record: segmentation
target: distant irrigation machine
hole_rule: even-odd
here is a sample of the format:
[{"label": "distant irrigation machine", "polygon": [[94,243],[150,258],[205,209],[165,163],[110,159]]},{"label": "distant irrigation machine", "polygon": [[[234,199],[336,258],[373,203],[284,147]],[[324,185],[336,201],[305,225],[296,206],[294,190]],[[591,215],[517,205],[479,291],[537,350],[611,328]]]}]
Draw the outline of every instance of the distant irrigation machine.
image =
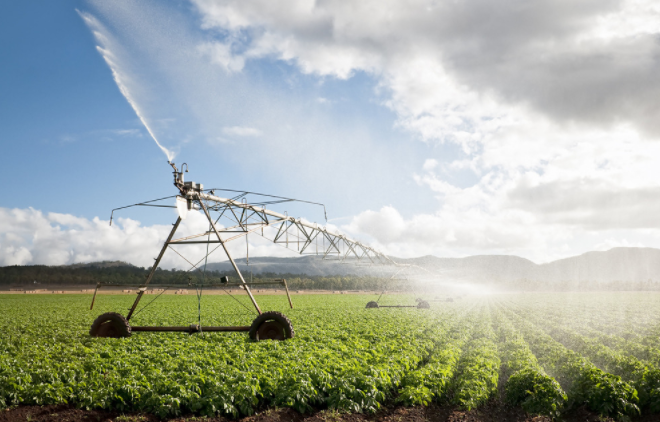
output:
[{"label": "distant irrigation machine", "polygon": [[[399,265],[388,257],[368,246],[339,234],[331,232],[327,228],[266,209],[267,205],[293,201],[304,202],[318,205],[322,204],[262,194],[254,194],[269,198],[259,203],[248,204],[244,197],[253,192],[236,191],[227,189],[203,189],[203,185],[192,182],[185,182],[183,167],[178,170],[174,163],[168,162],[174,170],[174,184],[179,191],[179,195],[116,208],[110,218],[111,225],[115,210],[136,206],[152,206],[178,209],[178,216],[143,284],[137,287],[137,296],[126,316],[113,312],[103,313],[93,323],[90,330],[90,336],[119,338],[130,336],[132,332],[185,332],[189,333],[208,332],[248,332],[251,340],[282,340],[294,337],[294,330],[291,322],[283,313],[272,311],[262,312],[251,290],[254,285],[274,284],[284,286],[291,309],[293,306],[286,281],[282,279],[267,282],[251,283],[246,281],[227,248],[227,243],[254,234],[302,254],[320,255],[325,259],[335,259],[345,263],[354,263],[370,265]],[[246,293],[258,314],[250,326],[201,326],[201,313],[200,323],[187,326],[130,326],[131,318],[138,312],[138,306],[154,277],[161,261],[169,248],[190,265],[189,271],[199,270],[203,260],[205,270],[208,257],[219,248],[223,250],[238,278],[238,283],[230,283],[227,277],[222,277],[220,283],[195,285],[194,288],[211,287],[238,287]],[[175,238],[175,233],[190,210],[201,210],[208,221],[209,229],[201,233]],[[201,259],[193,263],[175,248],[187,245],[206,245],[206,255]],[[114,285],[98,283],[89,309],[93,309],[97,293],[101,287],[131,287],[127,285]],[[223,198],[215,195],[215,191],[225,191],[238,193],[234,198]],[[163,200],[176,198],[176,206],[157,204]],[[230,224],[224,226],[217,223],[223,218],[230,220]],[[157,285],[166,289],[183,285]]]},{"label": "distant irrigation machine", "polygon": [[[419,278],[420,273],[425,273],[426,276],[430,272],[424,268],[417,265],[405,265],[397,264],[397,268],[393,275],[390,278],[390,280],[396,279],[405,280],[410,288],[411,292],[414,296],[418,296],[409,277],[410,276]],[[386,305],[379,303],[388,290],[383,290],[380,294],[376,301],[369,301],[366,305],[366,309],[385,308],[408,308],[429,309],[430,307],[429,301],[418,297],[415,300],[416,304],[412,305],[404,305],[398,304],[394,305],[390,304]]]}]

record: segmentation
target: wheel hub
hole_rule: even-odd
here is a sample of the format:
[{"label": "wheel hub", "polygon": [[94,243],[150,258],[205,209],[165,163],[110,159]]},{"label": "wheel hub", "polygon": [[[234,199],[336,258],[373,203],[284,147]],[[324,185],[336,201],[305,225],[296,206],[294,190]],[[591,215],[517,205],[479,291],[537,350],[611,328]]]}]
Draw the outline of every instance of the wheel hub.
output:
[{"label": "wheel hub", "polygon": [[259,340],[267,339],[276,340],[285,340],[284,326],[276,321],[266,321],[259,327],[258,332],[258,336]]}]

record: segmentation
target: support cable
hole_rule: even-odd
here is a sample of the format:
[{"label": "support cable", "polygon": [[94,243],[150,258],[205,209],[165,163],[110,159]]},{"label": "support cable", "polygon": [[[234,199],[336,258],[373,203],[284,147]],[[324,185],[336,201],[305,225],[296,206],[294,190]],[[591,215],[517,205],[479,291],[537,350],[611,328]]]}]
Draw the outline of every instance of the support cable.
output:
[{"label": "support cable", "polygon": [[247,306],[237,299],[237,298],[227,291],[225,287],[221,288],[223,289],[224,293],[228,294],[231,297],[248,311],[249,314],[252,315],[252,313],[251,309],[247,307]]},{"label": "support cable", "polygon": [[[315,202],[297,199],[278,196],[260,193],[247,191],[242,191],[230,189],[217,188],[205,189],[205,191],[215,191],[215,190],[231,192],[238,192],[242,193],[236,197],[241,197],[249,194],[275,198],[284,200],[280,202],[274,202],[272,203],[291,202],[298,202],[316,205],[322,206],[324,211],[324,219],[328,222],[326,209],[324,204]],[[265,205],[269,202],[264,202]]]},{"label": "support cable", "polygon": [[201,300],[202,292],[206,276],[207,265],[209,253],[209,244],[211,231],[212,227],[209,221],[209,227],[206,248],[206,253],[204,265],[203,270],[202,281],[201,285],[198,290],[196,284],[196,289],[198,301],[198,318],[199,332],[202,333],[201,314]]},{"label": "support cable", "polygon": [[159,294],[142,308],[133,314],[132,317],[134,317],[145,309],[150,305],[169,289],[169,287],[165,287],[161,293]]},{"label": "support cable", "polygon": [[162,200],[176,197],[178,195],[173,195],[175,196],[170,196],[152,200],[142,202],[126,206],[116,208],[112,210],[111,211],[111,215],[109,223],[110,226],[112,226],[113,216],[115,210],[119,210],[128,208],[136,206],[146,206],[157,207],[176,208],[175,206],[159,205],[146,205],[148,204]]}]

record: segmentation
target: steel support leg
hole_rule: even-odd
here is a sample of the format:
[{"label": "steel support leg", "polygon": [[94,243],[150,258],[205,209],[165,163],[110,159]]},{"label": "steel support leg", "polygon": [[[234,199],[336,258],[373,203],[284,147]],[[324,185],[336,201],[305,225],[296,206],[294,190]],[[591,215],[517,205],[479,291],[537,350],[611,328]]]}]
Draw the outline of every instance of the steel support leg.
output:
[{"label": "steel support leg", "polygon": [[97,283],[96,289],[95,289],[93,297],[90,308],[90,310],[92,310],[94,305],[96,296],[100,285],[100,283]]},{"label": "steel support leg", "polygon": [[259,315],[263,314],[252,294],[248,285],[245,281],[242,275],[235,262],[231,256],[219,232],[216,227],[214,222],[209,213],[207,208],[202,200],[200,198],[199,202],[218,239],[224,250],[230,262],[237,274],[243,286],[246,291]]},{"label": "steel support leg", "polygon": [[[153,265],[151,270],[147,277],[143,287],[145,287],[149,284],[152,279],[165,252],[169,246],[169,244],[181,221],[181,217],[178,217],[170,233]],[[129,320],[137,307],[143,295],[145,290],[141,289],[138,293],[137,297],[129,311],[127,315],[126,319]]]},{"label": "steel support leg", "polygon": [[291,297],[290,296],[288,287],[285,279],[282,279],[286,292],[287,296],[290,306],[291,309],[295,308],[294,307],[292,303]]}]

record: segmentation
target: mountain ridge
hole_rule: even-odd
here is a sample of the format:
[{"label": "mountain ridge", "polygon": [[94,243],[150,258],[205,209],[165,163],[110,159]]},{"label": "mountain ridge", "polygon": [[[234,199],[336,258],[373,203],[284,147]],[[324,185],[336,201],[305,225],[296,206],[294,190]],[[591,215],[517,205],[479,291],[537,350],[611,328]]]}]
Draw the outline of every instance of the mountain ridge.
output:
[{"label": "mountain ridge", "polygon": [[[430,255],[408,259],[393,258],[397,263],[418,265],[436,273],[439,278],[491,283],[519,280],[530,280],[542,282],[570,282],[591,281],[602,282],[625,281],[637,282],[651,280],[660,281],[660,249],[641,247],[617,247],[606,251],[590,251],[576,256],[564,258],[547,263],[537,264],[528,259],[513,255],[477,255],[459,258],[438,257]],[[248,265],[243,258],[235,260],[241,271],[250,271],[257,273],[324,275],[378,275],[378,266],[365,267],[338,263],[335,261],[325,261],[317,256],[299,256],[290,258],[268,257],[251,257]],[[231,269],[229,262],[209,264],[209,270],[227,271]]]},{"label": "mountain ridge", "polygon": [[[464,282],[495,285],[515,284],[515,282],[529,282],[545,284],[562,284],[629,282],[637,283],[660,282],[660,249],[644,247],[618,247],[605,251],[590,251],[576,256],[559,259],[551,262],[538,264],[528,259],[513,255],[479,255],[457,258],[438,257],[430,255],[413,258],[392,258],[396,263],[417,265],[427,269],[437,282]],[[389,278],[393,273],[393,267],[383,266],[366,266],[347,264],[335,259],[324,260],[321,256],[308,255],[289,257],[251,257],[248,262],[244,257],[235,260],[241,272],[257,274],[333,277],[338,276],[367,276]],[[124,272],[139,269],[131,264],[119,261],[103,261],[59,266],[65,271],[115,271]],[[208,264],[207,271],[233,273],[233,269],[229,261]],[[37,265],[28,267],[46,267]]]}]

